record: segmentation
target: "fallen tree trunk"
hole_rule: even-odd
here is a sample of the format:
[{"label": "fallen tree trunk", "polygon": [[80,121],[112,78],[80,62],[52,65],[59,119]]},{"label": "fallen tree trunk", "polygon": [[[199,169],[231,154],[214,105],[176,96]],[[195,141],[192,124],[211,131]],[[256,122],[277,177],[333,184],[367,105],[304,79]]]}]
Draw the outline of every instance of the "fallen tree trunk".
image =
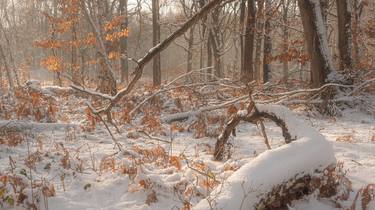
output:
[{"label": "fallen tree trunk", "polygon": [[[251,107],[250,105],[248,110],[239,112],[233,119],[240,118],[250,122],[258,118],[266,118],[276,122],[282,129],[287,144],[275,149],[266,151],[261,154],[252,161],[243,166],[225,181],[222,185],[217,187],[208,197],[197,204],[193,209],[270,209],[278,207],[285,207],[288,202],[314,190],[312,180],[324,176],[324,171],[334,166],[336,161],[332,147],[328,141],[319,133],[299,120],[290,110],[283,106],[273,105],[258,105]],[[238,123],[235,119],[228,123],[218,141],[215,153],[215,158],[220,159],[220,152],[225,151],[222,147],[226,143],[224,138],[228,138]],[[334,194],[334,190],[328,191]],[[316,189],[321,186],[315,186]],[[320,185],[324,185],[323,181]]]}]

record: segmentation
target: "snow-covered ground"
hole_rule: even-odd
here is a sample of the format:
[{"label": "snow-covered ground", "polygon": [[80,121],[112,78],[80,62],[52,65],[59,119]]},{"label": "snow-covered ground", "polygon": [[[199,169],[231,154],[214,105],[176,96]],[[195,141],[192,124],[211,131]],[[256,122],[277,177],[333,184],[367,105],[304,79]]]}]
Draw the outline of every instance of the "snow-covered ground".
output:
[{"label": "snow-covered ground", "polygon": [[[256,157],[267,149],[259,132],[254,125],[243,123],[237,128],[237,137],[231,137],[231,158],[224,162],[213,161],[212,156],[216,139],[210,138],[195,139],[192,133],[171,131],[161,138],[173,142],[169,143],[153,140],[127,126],[120,127],[121,134],[115,133],[117,141],[122,144],[125,154],[119,152],[103,125],[91,132],[85,132],[80,129],[80,121],[84,117],[78,113],[83,113],[82,109],[77,111],[65,110],[74,121],[72,126],[57,125],[52,128],[30,130],[26,132],[28,137],[19,145],[12,147],[0,144],[0,174],[14,174],[32,178],[35,182],[46,183],[54,188],[55,196],[44,199],[40,197],[39,209],[61,210],[104,209],[189,209],[207,196],[208,192],[219,186],[243,165],[250,162]],[[334,119],[300,116],[305,122],[313,127],[326,137],[333,145],[337,161],[342,161],[348,177],[353,182],[353,191],[349,200],[341,204],[346,208],[350,207],[358,190],[368,184],[375,183],[375,117],[353,110],[345,110],[342,117]],[[325,209],[329,210],[335,209],[335,205],[328,200],[321,200],[314,194],[291,204],[290,209],[308,210]],[[266,129],[272,148],[278,147],[284,144],[280,129],[272,123],[266,122]],[[370,204],[369,209],[375,209],[374,201]],[[38,193],[33,191],[36,200]],[[323,155],[316,152],[317,157]]]}]

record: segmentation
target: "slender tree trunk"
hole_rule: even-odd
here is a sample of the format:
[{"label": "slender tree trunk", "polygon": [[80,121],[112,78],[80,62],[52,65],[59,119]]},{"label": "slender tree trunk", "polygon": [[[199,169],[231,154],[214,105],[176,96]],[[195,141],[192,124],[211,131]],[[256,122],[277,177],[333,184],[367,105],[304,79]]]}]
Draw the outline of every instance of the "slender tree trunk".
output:
[{"label": "slender tree trunk", "polygon": [[0,94],[2,94],[3,84],[3,67],[0,67]]},{"label": "slender tree trunk", "polygon": [[353,35],[352,33],[353,43],[353,64],[356,68],[359,66],[360,62],[360,56],[359,41],[360,25],[360,21],[363,9],[363,5],[360,0],[354,0],[353,5],[353,17],[354,17],[352,29],[353,29]]},{"label": "slender tree trunk", "polygon": [[[20,82],[14,58],[13,54],[11,41],[7,33],[7,32],[2,23],[0,23],[0,26],[7,44],[7,52],[9,56],[10,62],[12,66],[12,70],[14,75],[17,86],[20,86]],[[9,26],[13,25],[17,25],[16,24],[12,24],[12,22],[10,21],[7,9],[7,7],[5,7],[5,19],[6,19]],[[19,36],[15,32],[14,36],[16,37]],[[14,31],[16,32],[18,31]]]},{"label": "slender tree trunk", "polygon": [[[189,72],[192,71],[193,65],[193,51],[194,39],[194,35],[195,27],[193,26],[189,31],[188,47],[187,54],[187,70],[185,71]],[[189,84],[192,80],[192,79],[191,76],[187,77],[187,81]]]},{"label": "slender tree trunk", "polygon": [[213,67],[213,62],[212,45],[212,36],[210,32],[208,33],[207,50],[207,67],[210,67],[208,70],[208,72],[207,70],[208,74],[207,78],[209,82],[210,81],[213,79],[212,74],[213,74],[213,70],[214,69],[210,68]]},{"label": "slender tree trunk", "polygon": [[219,24],[220,9],[216,8],[212,13],[212,19],[211,17],[212,23],[212,27],[210,31],[211,37],[210,35],[211,41],[212,53],[213,57],[214,73],[216,77],[223,77],[223,71],[221,57],[219,46],[221,44]]},{"label": "slender tree trunk", "polygon": [[[283,45],[282,43],[283,49],[283,53],[287,54],[289,50],[289,38],[288,19],[288,13],[290,2],[290,0],[282,0],[283,2],[283,15],[282,19],[283,21],[283,25],[282,29],[283,33],[282,38],[283,36]],[[286,83],[288,82],[289,72],[289,64],[287,58],[285,58],[282,60],[283,66],[283,78],[282,80]]]},{"label": "slender tree trunk", "polygon": [[0,27],[1,27],[3,31],[4,37],[6,39],[8,55],[9,55],[10,62],[12,65],[12,71],[14,75],[17,86],[20,86],[20,83],[16,67],[13,55],[12,48],[10,41],[7,34],[6,33],[6,32],[1,23],[0,22]]},{"label": "slender tree trunk", "polygon": [[80,50],[81,65],[81,69],[80,71],[81,75],[80,75],[82,79],[82,83],[83,87],[85,85],[86,73],[86,65],[85,61],[86,63],[85,56],[86,52],[83,48],[83,50]]},{"label": "slender tree trunk", "polygon": [[240,7],[240,16],[239,20],[240,28],[240,59],[240,71],[241,73],[244,72],[244,37],[245,21],[246,3],[246,1],[245,0],[241,0]]},{"label": "slender tree trunk", "polygon": [[272,11],[271,4],[271,0],[265,0],[265,8],[266,12],[265,25],[264,45],[263,62],[263,82],[265,83],[269,81],[270,77],[269,75],[271,71],[271,66],[270,64],[272,56],[272,43],[271,34],[272,30],[270,20]]},{"label": "slender tree trunk", "polygon": [[[159,0],[152,0],[152,8],[153,36],[153,45],[154,47],[158,44],[160,43],[160,15],[159,8],[160,10]],[[153,60],[153,84],[154,86],[158,86],[161,85],[161,65],[160,54],[159,54],[155,56]]]},{"label": "slender tree trunk", "polygon": [[328,75],[335,70],[332,64],[331,56],[328,49],[327,34],[321,7],[319,1],[313,0],[298,0],[299,7],[301,15],[303,25],[306,44],[308,53],[311,59],[311,67],[310,65],[311,79],[312,87],[320,87],[327,82]]},{"label": "slender tree trunk", "polygon": [[352,14],[351,13],[351,5],[349,1],[350,0],[336,0],[337,7],[338,25],[338,42],[340,58],[340,70],[344,72],[350,79],[350,75],[352,70],[352,59],[351,52],[352,48],[351,47],[352,41],[351,18]]},{"label": "slender tree trunk", "polygon": [[[57,71],[55,76],[54,83],[57,83],[61,88],[62,86],[61,72]],[[57,18],[58,6],[57,0],[53,0],[53,17],[56,18]],[[55,23],[52,23],[52,27],[51,40],[56,40],[56,31],[55,33],[56,28]],[[51,51],[52,51],[52,55],[55,57],[57,57],[57,50],[53,48]]]},{"label": "slender tree trunk", "polygon": [[[72,45],[71,48],[71,70],[72,80],[73,84],[78,85],[82,84],[82,79],[79,66],[77,60],[78,55],[77,48],[76,46]],[[76,25],[77,24],[73,23],[72,30],[72,40],[73,42],[77,41],[77,32]]]},{"label": "slender tree trunk", "polygon": [[262,62],[261,61],[262,49],[262,45],[264,34],[264,0],[258,0],[257,22],[256,40],[255,59],[255,69],[254,67],[255,75],[255,79],[260,83],[263,78],[262,77],[261,66]]},{"label": "slender tree trunk", "polygon": [[[121,82],[124,82],[124,80],[127,84],[129,81],[129,73],[128,54],[128,38],[126,35],[125,37],[121,37],[120,43],[121,67]],[[121,25],[121,29],[127,29],[129,24],[128,13],[128,0],[120,0],[119,10],[120,15],[122,15],[124,16],[124,20]]]},{"label": "slender tree trunk", "polygon": [[6,56],[5,55],[3,48],[4,47],[0,45],[0,54],[2,61],[2,62],[4,65],[5,70],[6,70],[7,77],[8,79],[9,89],[12,93],[14,90],[14,83],[12,75],[10,70],[9,67]]},{"label": "slender tree trunk", "polygon": [[253,61],[254,41],[254,31],[256,24],[256,11],[255,0],[248,0],[247,22],[246,25],[245,33],[244,60],[244,68],[242,73],[241,74],[242,80],[246,83],[250,82],[254,80],[254,65]]},{"label": "slender tree trunk", "polygon": [[[209,34],[207,28],[207,20],[208,18],[206,14],[202,19],[201,26],[202,27],[200,36],[201,36],[200,55],[200,69],[204,69],[202,68],[210,66],[208,60],[207,61],[207,66],[205,66],[204,58],[206,53],[208,55],[210,50],[209,45]],[[198,2],[199,8],[203,8],[206,3],[206,1],[204,0],[199,0]],[[202,79],[203,81],[209,79],[209,77],[203,74],[202,77]],[[207,73],[211,73],[211,69],[209,69],[208,68]],[[205,40],[207,36],[207,42],[203,41],[204,40]],[[208,59],[210,59],[209,55],[207,58]]]}]

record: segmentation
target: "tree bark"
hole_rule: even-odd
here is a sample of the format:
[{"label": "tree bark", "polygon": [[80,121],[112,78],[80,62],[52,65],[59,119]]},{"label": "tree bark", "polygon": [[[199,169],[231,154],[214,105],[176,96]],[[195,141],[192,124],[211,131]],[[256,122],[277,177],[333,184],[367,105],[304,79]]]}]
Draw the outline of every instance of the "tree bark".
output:
[{"label": "tree bark", "polygon": [[347,0],[336,0],[337,7],[338,25],[338,42],[340,58],[340,69],[342,72],[343,70],[345,74],[350,74],[352,69],[351,43],[352,39],[351,20],[351,6],[349,1]]},{"label": "tree bark", "polygon": [[[290,0],[283,0],[283,15],[282,19],[283,21],[283,25],[282,29],[283,33],[282,38],[283,36],[283,45],[282,43],[283,49],[283,54],[284,52],[287,56],[289,49],[289,37],[288,18],[288,13],[290,2]],[[283,58],[282,62],[283,64],[283,80],[286,84],[288,82],[289,72],[289,65],[288,58]]]},{"label": "tree bark", "polygon": [[[60,87],[62,87],[61,71],[57,71],[56,73],[54,82],[57,82]],[[58,4],[57,0],[53,0],[53,17],[56,18],[57,18],[58,6]],[[52,27],[51,40],[55,41],[56,39],[56,28],[55,23],[52,23]],[[52,55],[55,57],[57,57],[57,51],[54,47],[51,51],[52,51]]]},{"label": "tree bark", "polygon": [[[159,0],[152,0],[152,16],[153,36],[153,47],[157,46],[160,42],[160,15],[159,8],[160,10]],[[157,54],[153,59],[153,85],[156,86],[160,86],[161,84],[161,67],[160,54]]]},{"label": "tree bark", "polygon": [[4,53],[3,47],[4,46],[0,45],[0,55],[3,62],[2,63],[4,64],[4,68],[5,68],[8,80],[9,88],[9,89],[12,93],[14,89],[14,84],[12,75],[10,70],[9,67],[7,60],[7,59]]},{"label": "tree bark", "polygon": [[363,7],[362,1],[358,0],[354,0],[353,5],[353,17],[354,17],[352,29],[353,29],[353,35],[352,39],[353,43],[353,64],[356,68],[359,66],[360,62],[360,49],[359,44],[360,26],[360,20],[362,15]]},{"label": "tree bark", "polygon": [[241,59],[240,65],[241,63],[240,70],[241,73],[244,72],[244,34],[243,36],[245,25],[245,18],[246,6],[246,2],[245,0],[241,0],[240,7],[240,16],[239,20],[240,26],[240,53]]},{"label": "tree bark", "polygon": [[[117,95],[117,85],[113,68],[111,62],[108,57],[108,50],[107,48],[109,45],[108,41],[105,45],[102,37],[102,33],[101,29],[103,25],[103,17],[107,14],[106,10],[107,6],[102,1],[98,2],[98,10],[99,12],[98,27],[93,18],[86,5],[85,1],[81,2],[81,7],[96,37],[98,43],[98,47],[97,56],[99,58],[99,62],[102,72],[100,72],[99,77],[100,84],[99,85],[99,89],[106,90],[105,94],[106,93],[110,93],[112,95]],[[107,87],[101,87],[105,85]]]},{"label": "tree bark", "polygon": [[[123,36],[125,37],[121,37],[120,42],[121,68],[121,82],[125,82],[128,83],[129,79],[129,73],[128,54],[128,36]],[[128,0],[120,0],[119,9],[119,13],[124,16],[124,20],[121,24],[121,29],[128,29],[129,22],[128,15]]]},{"label": "tree bark", "polygon": [[[71,70],[72,80],[73,84],[78,85],[82,84],[83,83],[82,79],[83,81],[81,70],[79,66],[78,65],[77,56],[78,58],[78,51],[76,46],[72,45],[71,48]],[[73,43],[74,42],[77,41],[77,32],[76,23],[73,23],[72,28],[71,34]]]},{"label": "tree bark", "polygon": [[272,56],[272,43],[271,34],[272,30],[270,20],[272,14],[271,5],[271,0],[265,0],[265,8],[266,12],[265,25],[264,45],[263,62],[263,82],[265,83],[269,81],[270,77],[269,75],[271,71],[271,66],[270,64]]},{"label": "tree bark", "polygon": [[[192,71],[193,65],[193,54],[194,36],[195,27],[193,26],[189,31],[188,45],[187,54],[187,72],[188,72]],[[187,81],[189,84],[192,80],[191,75],[187,77]]]},{"label": "tree bark", "polygon": [[335,70],[332,64],[331,56],[328,49],[327,34],[324,19],[322,13],[322,9],[319,0],[298,0],[299,7],[303,24],[306,47],[311,60],[310,72],[311,74],[311,83],[313,88],[319,87],[326,83],[329,74]]},{"label": "tree bark", "polygon": [[211,43],[211,47],[213,58],[213,63],[214,75],[219,78],[223,76],[221,56],[219,48],[220,42],[222,41],[219,36],[220,32],[219,25],[220,8],[216,8],[212,13],[211,17],[212,23],[211,21],[212,26],[209,33],[210,33]]},{"label": "tree bark", "polygon": [[264,35],[263,36],[264,30],[264,17],[265,19],[264,12],[264,0],[258,0],[257,23],[256,40],[255,59],[255,66],[254,70],[255,74],[255,78],[259,83],[263,79],[261,75],[261,57],[262,51],[261,53],[262,47],[262,43]]},{"label": "tree bark", "polygon": [[250,82],[254,80],[254,65],[253,61],[254,41],[254,31],[256,24],[256,10],[255,1],[253,0],[247,0],[248,4],[247,16],[247,20],[245,32],[244,59],[244,68],[242,72],[241,73],[242,80],[246,83]]},{"label": "tree bark", "polygon": [[211,67],[213,66],[213,62],[212,45],[212,39],[213,41],[212,35],[209,31],[208,33],[207,48],[207,67],[210,67],[207,72],[208,73],[207,78],[208,81],[211,81],[213,78],[212,73],[213,75],[213,69]]}]

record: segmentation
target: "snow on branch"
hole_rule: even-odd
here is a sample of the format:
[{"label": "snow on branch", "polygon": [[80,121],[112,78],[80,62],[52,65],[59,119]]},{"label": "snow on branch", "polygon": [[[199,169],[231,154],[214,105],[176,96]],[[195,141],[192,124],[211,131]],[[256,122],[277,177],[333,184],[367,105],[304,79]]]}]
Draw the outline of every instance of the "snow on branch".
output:
[{"label": "snow on branch", "polygon": [[[336,160],[334,154],[331,144],[318,132],[298,119],[289,109],[283,106],[275,105],[255,105],[259,113],[265,113],[276,117],[285,123],[286,131],[296,140],[275,149],[266,151],[261,154],[252,161],[244,165],[224,182],[223,185],[214,190],[208,198],[203,200],[196,205],[193,209],[221,209],[225,210],[234,209],[264,209],[272,199],[268,196],[277,189],[287,190],[295,185],[291,181],[305,180],[312,177],[318,173],[335,164]],[[256,112],[245,112],[243,111],[236,114],[240,116],[251,115]],[[277,198],[282,199],[285,194],[278,190]]]}]

